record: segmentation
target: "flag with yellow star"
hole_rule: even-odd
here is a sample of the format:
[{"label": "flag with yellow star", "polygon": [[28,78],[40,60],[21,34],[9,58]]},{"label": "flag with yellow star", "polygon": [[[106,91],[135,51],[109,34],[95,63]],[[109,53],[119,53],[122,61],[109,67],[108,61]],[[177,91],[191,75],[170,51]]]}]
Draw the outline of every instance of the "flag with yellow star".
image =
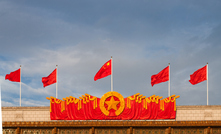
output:
[{"label": "flag with yellow star", "polygon": [[111,75],[111,64],[112,60],[111,59],[105,63],[96,74],[94,78],[94,82],[95,81],[98,79],[104,78],[105,77]]}]

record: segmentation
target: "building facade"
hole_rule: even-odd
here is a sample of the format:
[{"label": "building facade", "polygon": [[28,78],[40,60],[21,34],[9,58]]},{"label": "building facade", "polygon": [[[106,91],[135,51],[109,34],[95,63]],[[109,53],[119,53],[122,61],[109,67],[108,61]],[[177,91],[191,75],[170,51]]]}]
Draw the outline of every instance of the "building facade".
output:
[{"label": "building facade", "polygon": [[175,119],[165,120],[50,120],[50,107],[2,107],[2,118],[3,134],[221,134],[221,106],[177,106],[176,117]]}]

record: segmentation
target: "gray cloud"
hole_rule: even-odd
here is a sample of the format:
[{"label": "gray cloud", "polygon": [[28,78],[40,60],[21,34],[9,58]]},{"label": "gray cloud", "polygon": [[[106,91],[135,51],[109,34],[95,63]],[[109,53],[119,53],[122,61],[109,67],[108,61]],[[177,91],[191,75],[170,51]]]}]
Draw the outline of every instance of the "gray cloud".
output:
[{"label": "gray cloud", "polygon": [[221,23],[219,11],[221,3],[218,1],[175,1],[171,2],[147,1],[92,1],[67,1],[62,2],[58,1],[48,2],[50,1],[0,1],[0,14],[1,18],[0,25],[0,38],[1,42],[0,57],[1,62],[0,69],[0,80],[2,84],[2,106],[19,105],[18,101],[19,97],[19,84],[5,80],[4,75],[18,69],[22,64],[22,102],[26,105],[49,105],[48,101],[44,97],[55,96],[55,85],[53,85],[43,88],[41,78],[50,74],[58,64],[58,88],[59,98],[70,96],[78,97],[86,93],[99,97],[110,90],[110,76],[94,82],[93,77],[103,64],[113,56],[113,62],[114,90],[120,93],[125,97],[132,95],[138,92],[146,96],[150,96],[154,94],[167,97],[168,82],[155,85],[152,88],[150,82],[151,75],[156,74],[171,63],[171,94],[176,94],[181,96],[177,102],[178,105],[206,105],[206,81],[193,86],[188,82],[190,74],[209,63],[209,88],[210,104],[215,105],[220,104],[218,100],[220,91],[219,92],[220,61],[220,39]]}]

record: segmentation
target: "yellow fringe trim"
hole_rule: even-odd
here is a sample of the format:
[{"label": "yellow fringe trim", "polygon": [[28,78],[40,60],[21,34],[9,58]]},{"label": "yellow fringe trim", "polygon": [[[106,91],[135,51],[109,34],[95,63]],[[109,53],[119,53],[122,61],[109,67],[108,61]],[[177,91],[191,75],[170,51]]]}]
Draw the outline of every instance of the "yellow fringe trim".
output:
[{"label": "yellow fringe trim", "polygon": [[97,108],[97,97],[92,97],[91,99],[91,95],[87,94],[85,94],[87,102],[94,101],[94,106],[93,107],[94,109]]},{"label": "yellow fringe trim", "polygon": [[160,108],[163,112],[164,110],[164,101],[165,103],[174,102],[174,111],[176,111],[176,99],[180,97],[178,94],[178,96],[174,95],[170,96],[169,97],[164,99],[160,101]]},{"label": "yellow fringe trim", "polygon": [[133,95],[133,99],[131,96],[127,97],[127,106],[130,110],[131,108],[131,100],[135,100],[140,93],[136,93],[138,94]]},{"label": "yellow fringe trim", "polygon": [[[61,111],[62,113],[65,109],[65,102],[61,100],[51,96],[50,98],[48,97],[45,98],[49,100],[50,100],[50,112],[52,112],[51,105],[53,103],[60,104],[61,102]],[[54,101],[53,102],[53,100],[54,100]]]},{"label": "yellow fringe trim", "polygon": [[176,98],[177,98],[181,97],[179,95],[177,96],[173,95],[167,98],[163,99],[161,98],[163,98],[161,95],[161,97],[154,95],[151,96],[146,98],[146,96],[141,95],[143,94],[139,95],[141,93],[138,93],[132,96],[127,97],[127,106],[130,110],[131,108],[131,101],[135,100],[136,103],[139,103],[144,102],[142,103],[144,108],[147,109],[147,107],[148,109],[147,104],[152,102],[158,104],[160,103],[160,109],[164,111],[164,102],[168,103],[170,102],[174,102],[174,111],[176,111]]}]

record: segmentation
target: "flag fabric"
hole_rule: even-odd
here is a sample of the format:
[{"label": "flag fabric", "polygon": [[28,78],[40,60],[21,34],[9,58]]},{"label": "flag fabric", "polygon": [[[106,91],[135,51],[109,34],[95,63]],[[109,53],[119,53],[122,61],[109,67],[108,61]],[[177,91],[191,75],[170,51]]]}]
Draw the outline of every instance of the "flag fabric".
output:
[{"label": "flag fabric", "polygon": [[112,65],[111,60],[110,60],[106,62],[100,69],[96,74],[94,78],[94,82],[95,81],[98,79],[104,78],[105,77],[109,75],[111,75],[111,63]]},{"label": "flag fabric", "polygon": [[57,82],[57,67],[50,75],[46,77],[42,77],[42,82],[44,87],[48,86]]},{"label": "flag fabric", "polygon": [[21,81],[20,78],[21,72],[20,67],[19,69],[15,71],[10,73],[11,74],[6,74],[5,79],[5,80],[8,79],[10,81],[16,82],[20,82]]},{"label": "flag fabric", "polygon": [[199,69],[192,74],[191,73],[190,78],[189,82],[193,85],[197,84],[205,80],[207,80],[207,65]]},{"label": "flag fabric", "polygon": [[151,85],[154,86],[154,85],[159,83],[168,81],[169,79],[169,66],[168,66],[165,68],[157,74],[151,76]]}]

